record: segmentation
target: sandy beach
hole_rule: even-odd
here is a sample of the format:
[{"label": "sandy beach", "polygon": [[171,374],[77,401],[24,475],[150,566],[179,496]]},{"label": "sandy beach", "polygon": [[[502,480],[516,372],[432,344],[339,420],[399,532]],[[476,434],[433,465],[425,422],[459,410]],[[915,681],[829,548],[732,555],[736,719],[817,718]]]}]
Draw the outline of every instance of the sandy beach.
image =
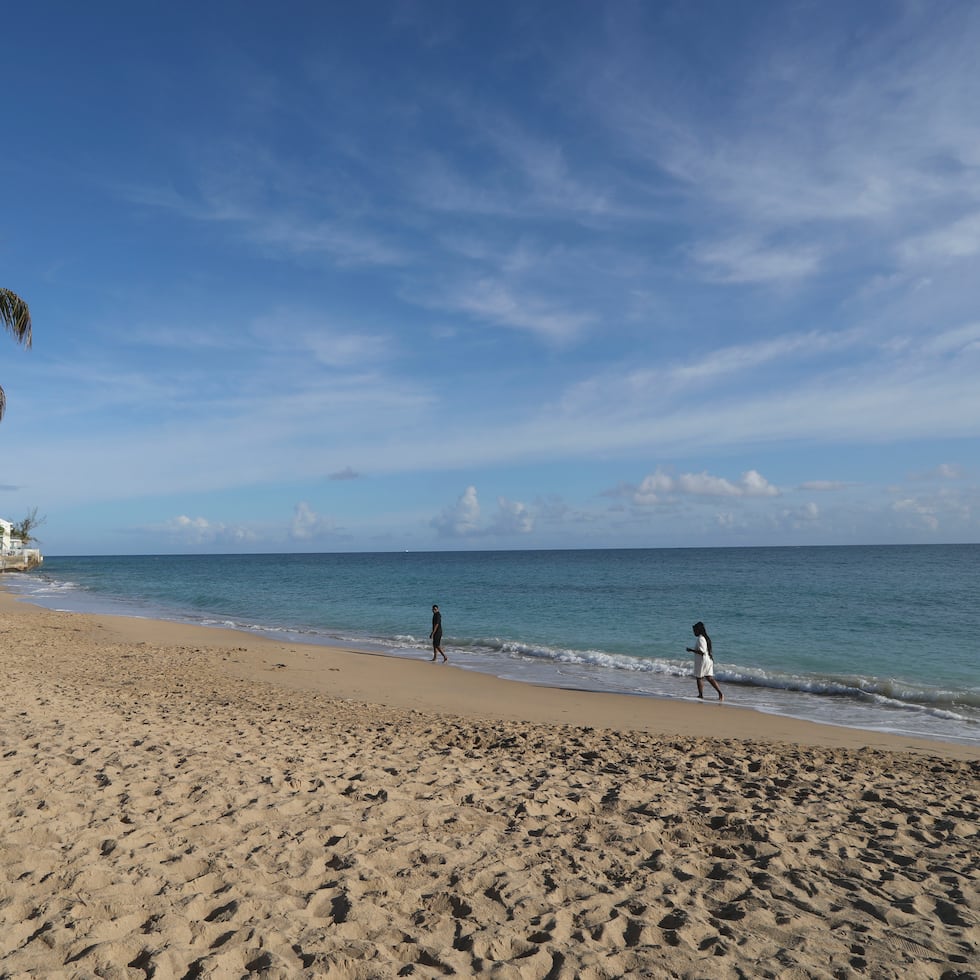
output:
[{"label": "sandy beach", "polygon": [[739,709],[735,690],[726,703],[685,703],[529,687],[441,664],[267,641],[250,635],[153,621],[58,613],[31,607],[0,591],[0,647],[5,693],[0,713],[2,883],[0,887],[0,977],[329,978],[488,976],[504,978],[713,977],[977,977],[980,970],[980,749],[795,722]]}]

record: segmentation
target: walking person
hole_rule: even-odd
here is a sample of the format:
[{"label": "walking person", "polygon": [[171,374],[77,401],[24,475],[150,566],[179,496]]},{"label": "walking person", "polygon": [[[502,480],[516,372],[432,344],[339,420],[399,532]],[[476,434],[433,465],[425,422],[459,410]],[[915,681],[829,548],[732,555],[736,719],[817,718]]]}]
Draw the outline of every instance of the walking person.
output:
[{"label": "walking person", "polygon": [[714,677],[714,665],[711,640],[703,623],[699,621],[692,626],[693,632],[696,637],[696,647],[686,647],[687,651],[695,654],[694,675],[696,680],[699,698],[703,699],[703,682],[705,678],[711,686],[718,692],[718,701],[724,701],[724,696]]},{"label": "walking person", "polygon": [[442,618],[438,605],[432,605],[432,629],[430,633],[430,637],[432,641],[433,649],[432,662],[436,661],[437,654],[442,656],[443,663],[449,661],[441,647],[442,639]]}]

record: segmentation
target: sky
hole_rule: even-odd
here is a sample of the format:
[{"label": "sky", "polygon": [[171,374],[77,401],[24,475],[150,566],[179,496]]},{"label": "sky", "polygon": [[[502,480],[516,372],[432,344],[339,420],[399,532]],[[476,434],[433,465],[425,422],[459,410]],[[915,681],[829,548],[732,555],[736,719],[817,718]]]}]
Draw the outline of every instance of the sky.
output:
[{"label": "sky", "polygon": [[0,96],[8,147],[0,159],[0,282],[30,303],[35,343],[28,351],[0,332],[0,381],[8,401],[0,429],[0,516],[15,521],[37,507],[45,555],[878,544],[980,542],[980,186],[980,2],[861,2],[421,2],[37,2],[5,10],[5,79]]}]

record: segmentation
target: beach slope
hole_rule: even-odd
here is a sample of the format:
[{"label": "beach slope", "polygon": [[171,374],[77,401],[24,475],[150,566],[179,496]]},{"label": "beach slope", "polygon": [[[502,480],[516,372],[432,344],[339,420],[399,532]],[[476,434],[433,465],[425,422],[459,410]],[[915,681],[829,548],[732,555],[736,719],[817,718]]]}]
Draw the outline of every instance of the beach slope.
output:
[{"label": "beach slope", "polygon": [[0,655],[5,695],[0,711],[0,976],[143,978],[486,976],[505,978],[708,977],[976,977],[980,957],[980,758],[974,749],[788,722],[729,707],[528,688],[440,664],[267,642],[241,633],[36,610],[0,593]]}]

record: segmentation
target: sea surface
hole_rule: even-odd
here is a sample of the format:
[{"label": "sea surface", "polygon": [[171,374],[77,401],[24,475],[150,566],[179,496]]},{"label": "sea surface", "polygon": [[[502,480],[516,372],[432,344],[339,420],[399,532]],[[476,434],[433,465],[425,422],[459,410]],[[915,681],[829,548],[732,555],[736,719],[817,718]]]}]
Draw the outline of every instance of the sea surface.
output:
[{"label": "sea surface", "polygon": [[38,572],[4,575],[3,586],[42,606],[71,611],[129,615],[240,629],[286,641],[338,645],[414,659],[428,658],[432,603],[442,608],[446,651],[454,666],[535,684],[676,699],[694,699],[691,624],[703,619],[712,638],[718,679],[731,703],[761,711],[849,727],[980,745],[980,545],[618,550],[102,557],[48,557]]}]

